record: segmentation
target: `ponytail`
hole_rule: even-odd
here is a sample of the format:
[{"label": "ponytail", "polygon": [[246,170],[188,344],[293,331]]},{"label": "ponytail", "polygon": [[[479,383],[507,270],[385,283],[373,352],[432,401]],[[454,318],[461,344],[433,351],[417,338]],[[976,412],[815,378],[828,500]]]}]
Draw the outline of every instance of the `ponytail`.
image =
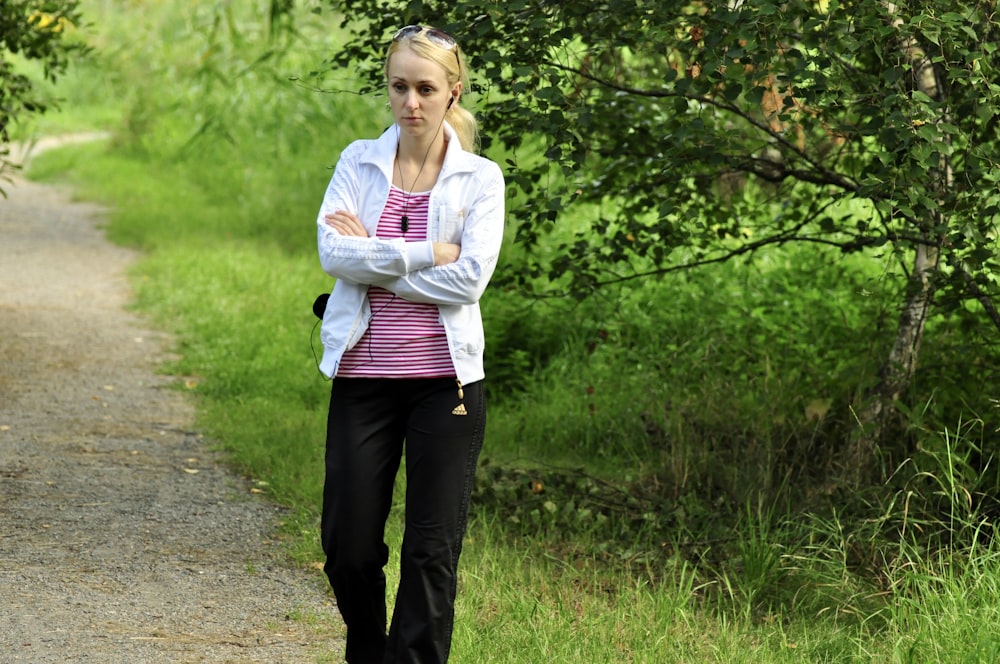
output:
[{"label": "ponytail", "polygon": [[454,130],[458,138],[463,149],[470,152],[478,152],[479,147],[478,122],[473,114],[461,106],[460,103],[456,103],[447,111],[446,118]]}]

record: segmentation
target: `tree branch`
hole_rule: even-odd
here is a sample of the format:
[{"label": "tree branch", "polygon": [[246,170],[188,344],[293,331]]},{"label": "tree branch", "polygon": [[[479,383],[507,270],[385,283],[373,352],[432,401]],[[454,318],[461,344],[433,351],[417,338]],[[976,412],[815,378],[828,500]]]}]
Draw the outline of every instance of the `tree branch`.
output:
[{"label": "tree branch", "polygon": [[885,241],[890,241],[890,237],[861,237],[848,242],[839,242],[819,237],[806,236],[797,234],[811,219],[802,222],[792,229],[733,249],[721,255],[678,265],[674,265],[636,273],[629,275],[617,275],[611,279],[593,282],[595,287],[605,286],[655,276],[660,276],[674,272],[726,262],[742,255],[748,254],[770,245],[781,245],[791,242],[804,242],[835,247],[846,253]]},{"label": "tree branch", "polygon": [[961,263],[953,262],[953,266],[959,273],[965,283],[966,289],[981,305],[989,318],[997,330],[1000,331],[1000,315],[993,301],[988,294],[984,292],[972,274]]},{"label": "tree branch", "polygon": [[[655,90],[636,88],[605,80],[582,70],[556,62],[549,61],[544,63],[554,68],[571,73],[610,89],[632,95],[654,98],[682,98],[711,106],[730,113],[740,118],[769,137],[797,158],[805,162],[820,174],[821,180],[807,180],[813,182],[817,181],[838,186],[848,191],[856,191],[859,185],[848,177],[826,168],[792,143],[780,132],[772,128],[766,123],[758,120],[734,104],[721,101],[712,97],[695,95],[664,90]],[[789,175],[807,172],[799,170],[788,170]]]}]

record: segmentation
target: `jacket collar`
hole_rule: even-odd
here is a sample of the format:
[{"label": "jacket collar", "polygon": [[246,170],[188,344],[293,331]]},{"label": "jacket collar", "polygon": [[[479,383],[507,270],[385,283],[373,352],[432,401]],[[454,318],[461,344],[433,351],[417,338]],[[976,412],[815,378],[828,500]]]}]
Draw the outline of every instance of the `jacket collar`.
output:
[{"label": "jacket collar", "polygon": [[[372,148],[364,156],[361,161],[375,166],[381,170],[390,183],[393,177],[393,170],[398,143],[399,127],[394,123],[374,142]],[[447,149],[444,162],[439,179],[456,172],[468,172],[476,170],[475,156],[463,149],[452,127],[446,120],[442,126],[447,139]]]}]

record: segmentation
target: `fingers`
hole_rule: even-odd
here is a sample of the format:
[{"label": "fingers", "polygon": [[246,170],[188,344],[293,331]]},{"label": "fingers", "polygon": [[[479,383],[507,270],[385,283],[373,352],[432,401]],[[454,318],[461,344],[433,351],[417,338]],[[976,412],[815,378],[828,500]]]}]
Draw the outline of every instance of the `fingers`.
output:
[{"label": "fingers", "polygon": [[326,224],[337,230],[342,235],[360,237],[368,237],[368,233],[358,217],[349,211],[339,210],[333,213],[325,215],[324,219]]},{"label": "fingers", "polygon": [[460,255],[461,248],[459,244],[437,242],[433,244],[433,251],[436,266],[449,264],[457,261]]}]

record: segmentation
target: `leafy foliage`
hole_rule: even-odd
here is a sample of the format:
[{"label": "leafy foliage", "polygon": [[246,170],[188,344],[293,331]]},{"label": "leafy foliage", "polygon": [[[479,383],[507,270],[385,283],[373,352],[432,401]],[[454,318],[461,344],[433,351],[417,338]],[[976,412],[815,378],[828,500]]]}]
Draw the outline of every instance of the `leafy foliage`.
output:
[{"label": "leafy foliage", "polygon": [[[846,252],[882,246],[905,248],[930,240],[948,249],[950,263],[965,266],[980,289],[991,294],[997,258],[991,237],[1000,211],[997,168],[998,30],[993,3],[935,0],[912,10],[879,2],[808,1],[660,2],[628,0],[582,3],[555,0],[370,2],[344,1],[346,23],[361,29],[335,56],[335,64],[361,63],[377,82],[381,70],[370,54],[381,52],[387,34],[405,20],[435,23],[456,35],[484,80],[486,132],[514,151],[527,147],[510,178],[529,197],[517,212],[520,240],[533,245],[552,223],[581,202],[602,205],[601,212],[562,247],[563,257],[550,266],[550,276],[571,275],[573,290],[584,293],[598,284],[748,253],[767,244],[801,241],[833,244]],[[925,66],[933,69],[942,85],[932,96],[920,90],[915,80]],[[951,187],[942,182],[944,164],[953,171]],[[970,285],[964,277],[953,282],[968,297]],[[842,205],[849,199],[867,203],[860,210]],[[536,148],[546,159],[532,159]]]},{"label": "leafy foliage", "polygon": [[343,26],[357,30],[332,58],[331,66],[361,65],[375,90],[382,74],[376,54],[400,23],[432,23],[454,34],[467,52],[486,101],[481,112],[486,132],[505,148],[510,180],[520,195],[511,210],[521,245],[528,250],[524,268],[501,274],[501,279],[523,290],[590,295],[599,287],[760,254],[765,247],[805,243],[843,254],[858,253],[899,264],[887,277],[899,281],[896,340],[882,360],[880,382],[859,396],[859,434],[846,445],[851,466],[870,467],[877,440],[892,436],[900,425],[896,405],[910,389],[929,312],[999,330],[996,228],[1000,215],[998,40],[1000,28],[994,3],[935,0],[918,4],[840,0],[731,0],[727,2],[622,0],[582,3],[563,0],[461,1],[425,0],[365,2],[346,0],[332,4],[346,10]]},{"label": "leafy foliage", "polygon": [[36,88],[31,79],[15,67],[14,56],[41,64],[44,79],[53,81],[65,70],[71,58],[88,50],[84,45],[67,39],[67,32],[81,21],[77,0],[58,2],[39,0],[0,0],[0,174],[10,165],[6,144],[10,141],[9,130],[10,124],[25,114],[44,112],[49,104],[37,94]]}]

